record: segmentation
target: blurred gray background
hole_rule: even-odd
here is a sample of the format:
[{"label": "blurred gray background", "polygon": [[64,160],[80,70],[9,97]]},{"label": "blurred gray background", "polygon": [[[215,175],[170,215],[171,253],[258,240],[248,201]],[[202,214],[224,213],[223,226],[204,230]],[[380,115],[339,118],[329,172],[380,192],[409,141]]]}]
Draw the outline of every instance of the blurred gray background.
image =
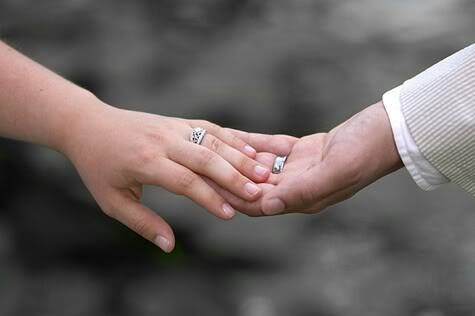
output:
[{"label": "blurred gray background", "polygon": [[[454,316],[475,315],[475,213],[473,201],[466,194],[451,186],[429,193],[420,191],[404,169],[370,186],[355,197],[320,215],[292,215],[275,218],[250,218],[241,215],[229,222],[219,221],[185,199],[152,187],[147,189],[144,201],[170,222],[177,232],[177,249],[170,255],[161,254],[160,250],[102,214],[65,158],[48,149],[1,139],[0,148],[0,315],[34,315],[112,315],[229,315],[234,316],[380,315]],[[328,130],[364,107],[381,99],[382,94],[444,57],[472,43],[475,29],[475,1],[465,0],[403,1],[375,0],[244,0],[158,0],[138,1],[46,0],[40,1],[2,0],[0,4],[0,37],[24,53],[92,91],[107,102],[125,108],[175,116],[206,119],[235,128],[270,133],[281,132],[298,136]]]}]

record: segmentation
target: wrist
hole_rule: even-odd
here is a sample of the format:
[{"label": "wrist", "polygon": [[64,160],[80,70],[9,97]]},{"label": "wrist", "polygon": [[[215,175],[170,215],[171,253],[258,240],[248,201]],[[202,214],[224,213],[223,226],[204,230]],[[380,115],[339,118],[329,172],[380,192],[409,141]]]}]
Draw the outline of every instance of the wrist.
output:
[{"label": "wrist", "polygon": [[97,119],[104,116],[106,111],[112,107],[103,102],[92,93],[86,90],[81,88],[76,99],[75,105],[63,114],[63,125],[58,128],[59,132],[57,137],[52,147],[56,150],[67,156],[76,148],[79,141],[87,135],[94,126],[93,122],[97,121]]},{"label": "wrist", "polygon": [[390,173],[395,171],[403,166],[395,144],[390,123],[382,102],[380,102],[366,108],[342,124],[333,129],[329,134],[329,142],[334,146],[339,143],[344,149],[344,154],[348,158],[343,160],[343,165],[339,167],[346,169],[351,177],[353,182],[359,189]]},{"label": "wrist", "polygon": [[389,118],[382,102],[379,102],[366,109],[368,115],[371,122],[368,122],[370,128],[368,129],[367,137],[371,142],[371,147],[373,170],[373,176],[376,180],[403,167],[403,163],[399,155],[390,124]]}]

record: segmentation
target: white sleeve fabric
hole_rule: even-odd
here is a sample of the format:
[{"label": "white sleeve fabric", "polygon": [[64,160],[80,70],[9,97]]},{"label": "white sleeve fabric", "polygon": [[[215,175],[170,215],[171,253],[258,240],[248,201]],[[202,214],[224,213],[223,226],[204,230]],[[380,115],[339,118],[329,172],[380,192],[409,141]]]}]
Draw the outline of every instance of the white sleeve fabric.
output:
[{"label": "white sleeve fabric", "polygon": [[423,155],[420,151],[410,132],[407,124],[403,115],[400,98],[402,85],[387,92],[383,96],[383,103],[389,118],[395,141],[401,159],[409,173],[420,188],[426,191],[433,190],[444,184],[449,182],[449,179],[439,172]]}]

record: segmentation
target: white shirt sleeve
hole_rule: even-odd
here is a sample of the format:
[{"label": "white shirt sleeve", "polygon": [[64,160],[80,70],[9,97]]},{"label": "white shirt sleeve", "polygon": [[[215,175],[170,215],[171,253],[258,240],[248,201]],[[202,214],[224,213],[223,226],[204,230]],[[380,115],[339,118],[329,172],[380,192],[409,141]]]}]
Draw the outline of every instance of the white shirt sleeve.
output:
[{"label": "white shirt sleeve", "polygon": [[387,92],[383,96],[383,103],[389,118],[395,141],[401,159],[409,173],[420,188],[426,191],[433,190],[450,181],[435,168],[430,163],[422,154],[419,150],[409,130],[402,112],[400,98],[400,94],[402,85]]}]

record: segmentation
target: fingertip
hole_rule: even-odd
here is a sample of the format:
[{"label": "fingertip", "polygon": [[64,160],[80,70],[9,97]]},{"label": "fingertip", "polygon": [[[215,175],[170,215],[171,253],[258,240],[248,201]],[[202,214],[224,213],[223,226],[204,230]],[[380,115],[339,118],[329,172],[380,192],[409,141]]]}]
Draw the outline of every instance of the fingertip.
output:
[{"label": "fingertip", "polygon": [[256,177],[263,181],[266,181],[269,177],[271,172],[270,169],[259,165],[258,165],[254,167],[254,173]]},{"label": "fingertip", "polygon": [[269,198],[271,199],[267,199],[262,202],[262,210],[265,215],[276,215],[284,211],[285,209],[285,205],[283,201],[281,199],[277,198]]},{"label": "fingertip", "polygon": [[162,235],[158,234],[154,241],[154,242],[158,247],[164,251],[164,252],[169,253],[173,250],[175,245],[174,240],[174,238],[166,237]]},{"label": "fingertip", "polygon": [[262,193],[262,189],[256,184],[252,182],[249,182],[244,185],[244,188],[247,194],[247,196],[246,200],[248,200],[252,201],[257,199]]},{"label": "fingertip", "polygon": [[251,158],[255,158],[257,154],[257,152],[254,148],[249,145],[245,145],[243,150],[245,154]]},{"label": "fingertip", "polygon": [[223,214],[223,219],[228,220],[232,219],[236,214],[236,210],[229,204],[228,203],[224,203],[222,208]]}]

